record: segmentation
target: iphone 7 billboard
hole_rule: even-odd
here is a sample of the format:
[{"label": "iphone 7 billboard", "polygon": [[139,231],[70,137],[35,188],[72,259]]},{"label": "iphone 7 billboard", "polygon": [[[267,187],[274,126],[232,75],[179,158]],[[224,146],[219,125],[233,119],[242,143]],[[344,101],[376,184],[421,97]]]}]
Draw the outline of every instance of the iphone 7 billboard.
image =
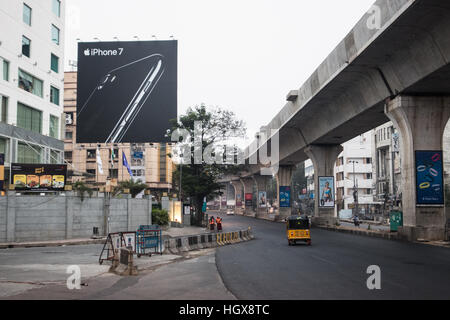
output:
[{"label": "iphone 7 billboard", "polygon": [[77,143],[122,143],[167,142],[171,139],[166,136],[167,129],[171,128],[169,120],[177,118],[177,40],[168,41],[86,42],[78,44],[77,117]]}]

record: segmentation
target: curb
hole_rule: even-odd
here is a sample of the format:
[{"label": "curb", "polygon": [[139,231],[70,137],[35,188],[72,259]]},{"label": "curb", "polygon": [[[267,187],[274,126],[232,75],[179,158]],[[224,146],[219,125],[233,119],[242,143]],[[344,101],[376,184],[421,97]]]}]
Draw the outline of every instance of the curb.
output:
[{"label": "curb", "polygon": [[322,226],[318,225],[320,226],[314,226],[317,228],[324,229],[329,231],[333,231],[352,234],[367,236],[372,237],[382,238],[390,240],[402,240],[399,234],[397,233],[393,233],[386,231],[365,230],[361,230],[351,229],[343,227]]},{"label": "curb", "polygon": [[0,249],[15,248],[22,248],[45,247],[49,247],[66,246],[75,245],[98,244],[104,244],[106,237],[105,238],[93,239],[88,239],[72,240],[56,241],[34,242],[12,243],[0,243]]}]

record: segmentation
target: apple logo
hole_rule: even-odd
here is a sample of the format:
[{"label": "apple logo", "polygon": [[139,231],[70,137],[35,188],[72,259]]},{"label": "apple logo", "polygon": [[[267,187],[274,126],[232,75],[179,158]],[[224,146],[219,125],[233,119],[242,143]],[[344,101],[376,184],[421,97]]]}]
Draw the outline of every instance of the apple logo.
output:
[{"label": "apple logo", "polygon": [[90,50],[89,49],[85,49],[84,51],[84,55],[86,56],[90,56]]}]

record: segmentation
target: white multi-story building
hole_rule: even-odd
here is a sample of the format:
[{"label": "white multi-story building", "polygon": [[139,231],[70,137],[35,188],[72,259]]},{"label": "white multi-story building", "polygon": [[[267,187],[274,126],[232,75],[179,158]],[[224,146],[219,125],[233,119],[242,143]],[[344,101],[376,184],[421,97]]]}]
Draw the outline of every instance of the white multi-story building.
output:
[{"label": "white multi-story building", "polygon": [[0,142],[0,152],[5,154],[5,164],[6,170],[10,162],[31,163],[59,163],[63,161],[64,144],[61,140],[63,136],[64,124],[63,110],[64,76],[64,42],[65,0],[0,0]]},{"label": "white multi-story building", "polygon": [[374,207],[373,195],[372,150],[372,145],[371,132],[367,132],[343,144],[344,149],[337,159],[335,168],[337,213],[341,210],[350,210],[354,208],[356,204],[355,202],[354,191],[357,190],[357,196],[359,212],[365,214],[370,213]]},{"label": "white multi-story building", "polygon": [[[335,179],[336,209],[336,214],[343,210],[352,210],[355,205],[354,197],[355,185],[357,190],[359,213],[370,213],[374,208],[373,193],[372,166],[372,147],[371,132],[367,132],[343,144],[343,151],[338,157],[334,169]],[[314,194],[314,168],[310,159],[305,162],[305,175],[307,178],[307,189],[309,194]]]}]

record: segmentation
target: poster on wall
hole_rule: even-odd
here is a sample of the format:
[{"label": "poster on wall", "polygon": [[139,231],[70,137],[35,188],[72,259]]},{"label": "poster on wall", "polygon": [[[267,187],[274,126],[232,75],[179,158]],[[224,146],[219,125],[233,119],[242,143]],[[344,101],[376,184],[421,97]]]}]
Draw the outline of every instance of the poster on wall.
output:
[{"label": "poster on wall", "polygon": [[35,191],[39,192],[44,191],[64,191],[66,181],[67,169],[67,165],[34,164],[21,164],[13,163],[11,166],[11,181],[16,191]]},{"label": "poster on wall", "polygon": [[246,193],[245,196],[245,206],[247,207],[251,207],[253,203],[253,197],[252,193]]},{"label": "poster on wall", "polygon": [[237,207],[241,207],[242,205],[242,203],[241,194],[237,194],[236,197],[236,205]]},{"label": "poster on wall", "polygon": [[415,154],[416,182],[416,205],[444,205],[443,167],[443,151],[416,151]]},{"label": "poster on wall", "polygon": [[279,189],[279,195],[280,199],[279,200],[280,204],[280,208],[283,207],[290,207],[290,202],[291,190],[290,186],[280,186]]},{"label": "poster on wall", "polygon": [[261,208],[265,208],[267,205],[267,196],[266,191],[259,191],[258,198],[258,206]]},{"label": "poster on wall", "polygon": [[0,154],[0,191],[4,191],[4,154]]},{"label": "poster on wall", "polygon": [[[177,40],[159,40],[157,41],[124,41],[102,42],[78,42],[77,112],[76,116],[77,122],[76,139],[77,143],[114,143],[129,142],[133,143],[158,142],[169,142],[171,137],[166,137],[166,130],[171,127],[170,120],[177,118]],[[135,156],[139,159],[140,154],[132,154]]]},{"label": "poster on wall", "polygon": [[319,177],[319,207],[334,207],[335,205],[334,183],[334,177],[329,176],[331,177]]}]

